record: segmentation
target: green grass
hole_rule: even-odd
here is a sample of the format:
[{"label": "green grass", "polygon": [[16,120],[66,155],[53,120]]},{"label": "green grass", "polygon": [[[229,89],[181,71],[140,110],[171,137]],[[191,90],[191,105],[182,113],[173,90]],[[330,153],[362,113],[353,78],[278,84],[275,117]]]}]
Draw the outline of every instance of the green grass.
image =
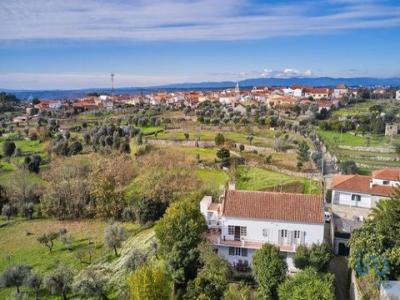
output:
[{"label": "green grass", "polygon": [[163,127],[159,126],[145,126],[143,127],[138,127],[144,135],[153,134],[156,132],[164,130],[163,129]]},{"label": "green grass", "polygon": [[[334,131],[330,131],[318,130],[317,132],[328,145],[339,146],[337,145],[354,146],[361,146],[368,147],[368,140],[367,135],[362,136],[360,133],[356,135],[349,132],[343,133],[338,132]],[[369,145],[371,147],[385,147],[385,145],[389,146],[391,141],[390,138],[383,135],[371,135]]]},{"label": "green grass", "polygon": [[196,171],[197,176],[204,185],[207,188],[211,190],[218,191],[220,188],[225,186],[229,180],[229,176],[226,172],[222,170],[212,169],[200,169]]},{"label": "green grass", "polygon": [[[112,252],[103,245],[104,230],[107,222],[99,220],[75,221],[62,221],[47,219],[40,219],[29,221],[20,219],[18,220],[12,220],[9,225],[0,228],[0,272],[13,264],[30,264],[37,272],[44,273],[51,271],[54,267],[60,263],[72,268],[77,271],[87,267],[87,264],[82,264],[76,256],[77,250],[87,248],[90,241],[94,242],[95,249],[93,256],[93,263],[97,262],[108,261],[114,259]],[[66,228],[72,235],[74,239],[73,246],[73,251],[66,250],[60,242],[56,240],[54,250],[50,253],[48,249],[36,240],[41,234],[53,231],[57,231],[61,228]],[[122,223],[130,237],[132,233],[140,228],[140,225],[129,223]],[[10,295],[15,289],[0,289],[0,299],[9,299]],[[5,223],[4,218],[1,218],[0,223]]]},{"label": "green grass", "polygon": [[293,192],[316,194],[320,193],[318,182],[312,181],[306,178],[290,176],[285,174],[257,167],[252,167],[238,166],[236,176],[236,185],[239,190],[269,190]]},{"label": "green grass", "polygon": [[384,109],[384,111],[389,111],[396,107],[399,108],[398,104],[394,101],[389,100],[385,99],[387,100],[370,100],[363,102],[356,103],[351,105],[334,111],[332,115],[334,117],[344,117],[364,114],[368,113],[371,106],[377,105],[381,105]]}]

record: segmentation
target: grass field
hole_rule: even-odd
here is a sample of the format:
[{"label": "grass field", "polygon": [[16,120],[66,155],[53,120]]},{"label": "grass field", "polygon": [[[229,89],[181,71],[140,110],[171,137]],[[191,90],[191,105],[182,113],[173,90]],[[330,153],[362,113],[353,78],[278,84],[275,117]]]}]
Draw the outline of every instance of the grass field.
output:
[{"label": "grass field", "polygon": [[229,176],[226,172],[222,170],[212,169],[200,169],[196,171],[196,173],[198,177],[202,182],[205,186],[205,187],[215,191],[219,190],[224,187],[229,180]]},{"label": "grass field", "polygon": [[[362,146],[367,147],[368,143],[368,139],[367,135],[362,136],[360,133],[356,135],[350,132],[342,133],[334,131],[330,131],[318,130],[318,133],[328,145],[332,145],[336,146],[340,145],[351,146]],[[369,147],[381,147],[390,146],[392,142],[396,141],[400,139],[392,139],[383,135],[371,135],[369,142]]]},{"label": "grass field", "polygon": [[311,181],[305,178],[292,176],[257,167],[252,167],[238,166],[236,173],[236,185],[238,189],[245,190],[269,190],[293,192],[297,192],[311,194],[316,194],[320,193],[319,184],[315,181]]},{"label": "grass field", "polygon": [[[62,221],[46,219],[40,219],[29,221],[20,219],[18,220],[12,220],[10,224],[0,228],[0,272],[13,264],[29,264],[37,271],[41,273],[45,273],[51,270],[60,263],[72,268],[78,271],[88,266],[80,262],[76,255],[79,249],[88,249],[89,241],[94,242],[93,263],[111,263],[115,258],[112,252],[104,246],[103,241],[104,231],[107,224],[105,221],[97,220],[75,221]],[[73,236],[72,251],[67,249],[58,241],[55,242],[55,246],[51,254],[45,246],[40,244],[37,239],[40,235],[52,231],[57,231],[62,228],[66,228]],[[131,223],[123,223],[121,224],[126,230],[128,237],[134,236],[136,231],[140,229],[139,225]],[[10,294],[14,289],[0,289],[0,299],[9,299]],[[5,219],[1,219],[0,222],[4,223]]]},{"label": "grass field", "polygon": [[371,106],[378,105],[378,104],[383,106],[385,112],[393,109],[394,108],[399,108],[399,106],[395,101],[391,100],[367,100],[369,101],[361,102],[357,103],[334,111],[332,115],[333,117],[337,116],[338,117],[344,117],[358,115],[368,113]]}]

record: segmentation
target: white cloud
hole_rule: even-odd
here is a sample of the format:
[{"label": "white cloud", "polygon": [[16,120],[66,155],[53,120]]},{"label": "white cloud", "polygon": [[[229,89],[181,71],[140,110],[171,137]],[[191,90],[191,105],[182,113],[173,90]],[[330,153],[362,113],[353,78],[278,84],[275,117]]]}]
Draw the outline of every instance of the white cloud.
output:
[{"label": "white cloud", "polygon": [[377,0],[339,0],[307,1],[294,4],[256,4],[249,0],[89,0],[14,0],[0,2],[0,40],[63,39],[85,39],[106,40],[121,39],[147,41],[186,40],[233,40],[260,39],[278,36],[291,36],[309,34],[328,33],[350,29],[400,27],[400,6]]},{"label": "white cloud", "polygon": [[296,69],[290,68],[286,68],[282,70],[263,69],[265,70],[259,74],[263,77],[272,78],[281,78],[300,77],[310,77],[314,75],[312,71],[311,70],[307,70],[301,71]]}]

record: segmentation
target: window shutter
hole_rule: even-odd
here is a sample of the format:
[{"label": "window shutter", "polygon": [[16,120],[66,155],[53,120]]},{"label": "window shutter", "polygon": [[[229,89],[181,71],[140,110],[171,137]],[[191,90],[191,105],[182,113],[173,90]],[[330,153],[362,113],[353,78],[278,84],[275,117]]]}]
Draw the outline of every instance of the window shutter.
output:
[{"label": "window shutter", "polygon": [[278,244],[281,245],[282,239],[282,230],[278,230]]},{"label": "window shutter", "polygon": [[306,244],[305,243],[305,233],[306,232],[302,231],[300,233],[300,240],[302,245]]}]

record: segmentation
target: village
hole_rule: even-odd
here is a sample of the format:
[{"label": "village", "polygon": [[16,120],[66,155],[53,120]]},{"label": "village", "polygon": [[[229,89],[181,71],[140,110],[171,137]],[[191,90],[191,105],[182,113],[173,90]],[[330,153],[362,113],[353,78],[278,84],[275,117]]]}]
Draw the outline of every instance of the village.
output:
[{"label": "village", "polygon": [[[4,153],[0,166],[0,183],[5,190],[2,214],[9,219],[20,214],[18,200],[13,195],[21,189],[12,182],[22,176],[31,196],[24,203],[30,203],[30,217],[45,211],[47,216],[62,219],[91,216],[87,207],[78,216],[67,208],[58,210],[40,202],[56,200],[43,184],[58,185],[48,174],[63,160],[63,164],[82,156],[81,164],[88,165],[88,161],[101,159],[106,164],[117,153],[121,153],[120,170],[102,170],[120,176],[129,176],[115,189],[122,192],[129,206],[121,203],[117,211],[103,215],[123,220],[121,226],[126,227],[129,220],[136,220],[149,236],[154,234],[152,224],[164,215],[166,204],[182,198],[182,194],[201,191],[196,209],[204,219],[207,228],[204,238],[234,271],[233,280],[240,280],[252,273],[254,258],[266,244],[276,247],[291,277],[309,265],[319,263],[318,272],[335,275],[336,298],[359,297],[374,282],[358,278],[368,267],[359,268],[360,260],[367,259],[375,250],[365,249],[368,245],[352,241],[352,233],[360,229],[380,204],[395,197],[400,181],[400,143],[399,131],[400,91],[384,88],[351,88],[341,84],[333,88],[317,88],[294,86],[284,88],[272,87],[240,88],[238,84],[233,88],[223,90],[155,92],[137,95],[119,95],[115,90],[108,94],[92,94],[73,100],[33,100],[18,103],[19,108],[3,116],[2,142],[3,151],[14,145],[13,153]],[[389,257],[391,269],[381,276],[382,284],[371,292],[377,294],[393,293],[398,283],[394,280],[397,266]],[[144,201],[149,201],[149,209],[159,211],[150,215],[143,210]],[[172,177],[163,172],[184,172]],[[354,252],[351,245],[365,252],[364,254]],[[121,257],[107,267],[114,269]],[[314,254],[318,256],[317,263],[309,260]],[[132,168],[140,170],[139,174],[131,175]],[[87,197],[76,189],[76,197]],[[171,165],[163,161],[162,157],[168,157]],[[130,256],[131,249],[123,250]],[[140,234],[133,239],[141,241]],[[389,249],[382,248],[381,254]],[[40,217],[32,217],[40,222]]]}]

